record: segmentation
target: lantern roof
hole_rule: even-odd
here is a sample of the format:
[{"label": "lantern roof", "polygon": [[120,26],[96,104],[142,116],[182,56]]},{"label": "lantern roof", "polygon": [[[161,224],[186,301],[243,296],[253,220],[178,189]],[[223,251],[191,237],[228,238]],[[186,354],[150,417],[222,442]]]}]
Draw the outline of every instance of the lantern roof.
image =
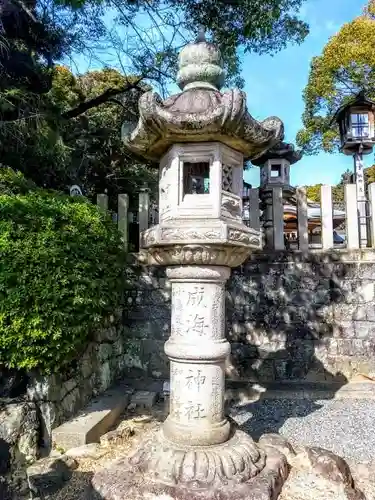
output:
[{"label": "lantern roof", "polygon": [[220,142],[243,154],[245,159],[255,159],[284,139],[284,123],[277,117],[270,117],[262,121],[257,121],[247,110],[245,93],[237,89],[221,92],[225,77],[224,64],[220,51],[214,44],[208,42],[202,32],[196,41],[186,45],[179,53],[177,82],[182,91],[164,100],[155,92],[147,92],[140,97],[139,104],[139,124],[124,123],[122,129],[122,137],[126,146],[135,153],[148,159],[158,161],[172,145],[177,143]]},{"label": "lantern roof", "polygon": [[290,143],[281,142],[277,145],[271,148],[267,151],[261,156],[251,161],[255,166],[262,166],[269,160],[286,160],[291,165],[301,160],[303,153],[299,150],[295,150],[295,146]]},{"label": "lantern roof", "polygon": [[349,109],[353,107],[362,107],[360,106],[366,107],[370,110],[375,110],[375,101],[371,100],[368,97],[367,99],[365,90],[361,90],[353,99],[340,107],[336,112],[332,120],[338,122],[342,120]]}]

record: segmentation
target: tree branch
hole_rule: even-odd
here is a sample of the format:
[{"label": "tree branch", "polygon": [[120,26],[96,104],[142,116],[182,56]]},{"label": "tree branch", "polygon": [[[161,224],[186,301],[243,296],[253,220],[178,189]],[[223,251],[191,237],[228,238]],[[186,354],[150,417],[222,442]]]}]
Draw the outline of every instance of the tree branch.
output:
[{"label": "tree branch", "polygon": [[74,118],[82,114],[91,109],[107,102],[114,97],[118,95],[129,91],[135,89],[142,90],[139,85],[142,79],[141,77],[133,83],[129,83],[122,88],[116,89],[110,88],[108,89],[98,96],[82,103],[75,107],[61,114],[62,118],[69,119]]}]

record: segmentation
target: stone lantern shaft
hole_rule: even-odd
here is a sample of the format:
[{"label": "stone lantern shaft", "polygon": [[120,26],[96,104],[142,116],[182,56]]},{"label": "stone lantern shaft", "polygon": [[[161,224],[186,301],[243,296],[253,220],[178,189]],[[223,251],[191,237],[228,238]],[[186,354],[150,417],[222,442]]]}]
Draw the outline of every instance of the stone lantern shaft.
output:
[{"label": "stone lantern shaft", "polygon": [[170,414],[164,425],[165,436],[177,443],[192,445],[213,445],[227,441],[230,430],[230,426],[224,415],[225,361],[230,352],[230,347],[224,336],[225,302],[225,283],[230,274],[229,268],[222,266],[179,266],[167,268],[167,275],[172,284],[172,327],[171,336],[165,347],[165,351],[170,360],[171,372]]}]

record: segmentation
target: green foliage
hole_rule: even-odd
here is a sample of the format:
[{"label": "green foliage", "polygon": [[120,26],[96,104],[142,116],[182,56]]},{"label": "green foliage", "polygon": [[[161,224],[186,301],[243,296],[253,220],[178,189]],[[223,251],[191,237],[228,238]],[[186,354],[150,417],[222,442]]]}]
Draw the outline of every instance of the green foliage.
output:
[{"label": "green foliage", "polygon": [[18,194],[9,194],[10,170],[2,169],[0,173],[0,185],[6,187],[0,194],[0,364],[10,367],[39,370],[45,372],[57,370],[72,360],[88,341],[94,329],[101,326],[105,318],[120,305],[126,285],[125,276],[125,254],[121,247],[121,241],[115,225],[94,206],[82,197],[71,197],[43,190],[27,191],[18,173],[14,175],[15,188],[10,190]]},{"label": "green foliage", "polygon": [[304,150],[305,154],[315,154],[322,150],[329,153],[336,152],[339,146],[339,140],[338,127],[332,120],[337,109],[350,100],[362,89],[366,89],[366,95],[370,98],[375,98],[375,1],[371,0],[361,16],[348,23],[344,24],[337,34],[329,39],[321,55],[312,59],[308,83],[304,91],[305,109],[303,115],[303,128],[297,135],[297,143]]},{"label": "green foliage", "polygon": [[33,182],[27,179],[23,176],[21,172],[16,172],[9,167],[4,166],[0,164],[0,194],[4,195],[21,194],[26,194],[32,191],[36,191],[37,187]]},{"label": "green foliage", "polygon": [[[136,91],[117,96],[116,102],[106,102],[101,105],[90,108],[84,113],[68,120],[63,117],[65,112],[99,96],[108,89],[120,89],[132,80],[111,69],[89,72],[76,78],[66,67],[58,66],[54,69],[51,90],[46,94],[37,98],[25,92],[17,91],[18,98],[14,105],[14,111],[25,109],[33,110],[33,114],[27,118],[11,122],[0,122],[0,140],[2,144],[2,161],[17,170],[22,171],[27,178],[31,178],[38,186],[66,191],[71,184],[79,184],[88,197],[106,190],[112,201],[119,192],[131,194],[136,193],[145,182],[154,190],[157,182],[157,170],[135,159],[125,148],[121,139],[121,126],[124,121],[137,118],[137,104],[140,92]],[[0,93],[0,115],[2,98],[4,103],[9,101],[7,93]]]},{"label": "green foliage", "polygon": [[316,185],[306,186],[305,187],[306,191],[306,195],[308,199],[314,202],[319,203],[320,201],[320,189],[322,185],[323,184],[314,184]]},{"label": "green foliage", "polygon": [[375,182],[375,165],[372,165],[372,166],[364,170],[365,177],[365,181],[367,185],[368,185]]},{"label": "green foliage", "polygon": [[[289,42],[301,44],[308,32],[308,26],[298,18],[298,10],[305,0],[267,0],[266,4],[252,0],[229,2],[222,0],[152,0],[123,0],[118,2],[98,0],[38,0],[27,5],[13,0],[4,0],[7,8],[0,12],[0,20],[7,38],[0,38],[0,135],[1,161],[13,168],[22,172],[39,186],[66,191],[71,184],[78,183],[89,197],[105,189],[113,200],[119,192],[133,194],[145,183],[154,191],[158,172],[125,150],[119,135],[123,121],[137,121],[139,95],[147,89],[145,81],[163,91],[174,77],[177,63],[177,54],[182,45],[195,37],[202,22],[208,37],[221,47],[228,74],[227,84],[241,85],[239,48],[260,53],[272,53],[285,47]],[[75,76],[66,68],[56,65],[56,61],[71,58],[74,68],[74,58],[77,54],[81,57],[88,56],[98,64],[104,47],[111,58],[116,57],[123,72],[108,68]],[[134,20],[142,17],[149,26],[141,26]],[[139,82],[136,89],[128,90],[135,81]],[[158,33],[157,37],[149,36],[152,32]]]},{"label": "green foliage", "polygon": [[[350,182],[351,176],[351,172],[348,170],[341,175],[340,182],[336,186],[332,186],[332,196],[333,202],[340,203],[344,202],[344,185]],[[320,191],[322,184],[318,184],[309,186],[305,186],[307,197],[310,200],[317,203],[320,203],[321,197],[321,191]]]}]

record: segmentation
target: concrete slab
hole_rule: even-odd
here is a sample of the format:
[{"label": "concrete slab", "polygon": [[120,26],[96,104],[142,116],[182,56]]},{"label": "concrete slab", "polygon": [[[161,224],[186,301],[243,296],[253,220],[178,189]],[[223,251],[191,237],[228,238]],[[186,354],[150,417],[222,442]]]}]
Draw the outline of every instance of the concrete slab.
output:
[{"label": "concrete slab", "polygon": [[128,386],[120,385],[103,393],[101,396],[91,401],[89,405],[74,418],[52,430],[52,438],[54,445],[66,451],[86,444],[99,442],[101,436],[111,428],[128,405],[133,391]]}]

